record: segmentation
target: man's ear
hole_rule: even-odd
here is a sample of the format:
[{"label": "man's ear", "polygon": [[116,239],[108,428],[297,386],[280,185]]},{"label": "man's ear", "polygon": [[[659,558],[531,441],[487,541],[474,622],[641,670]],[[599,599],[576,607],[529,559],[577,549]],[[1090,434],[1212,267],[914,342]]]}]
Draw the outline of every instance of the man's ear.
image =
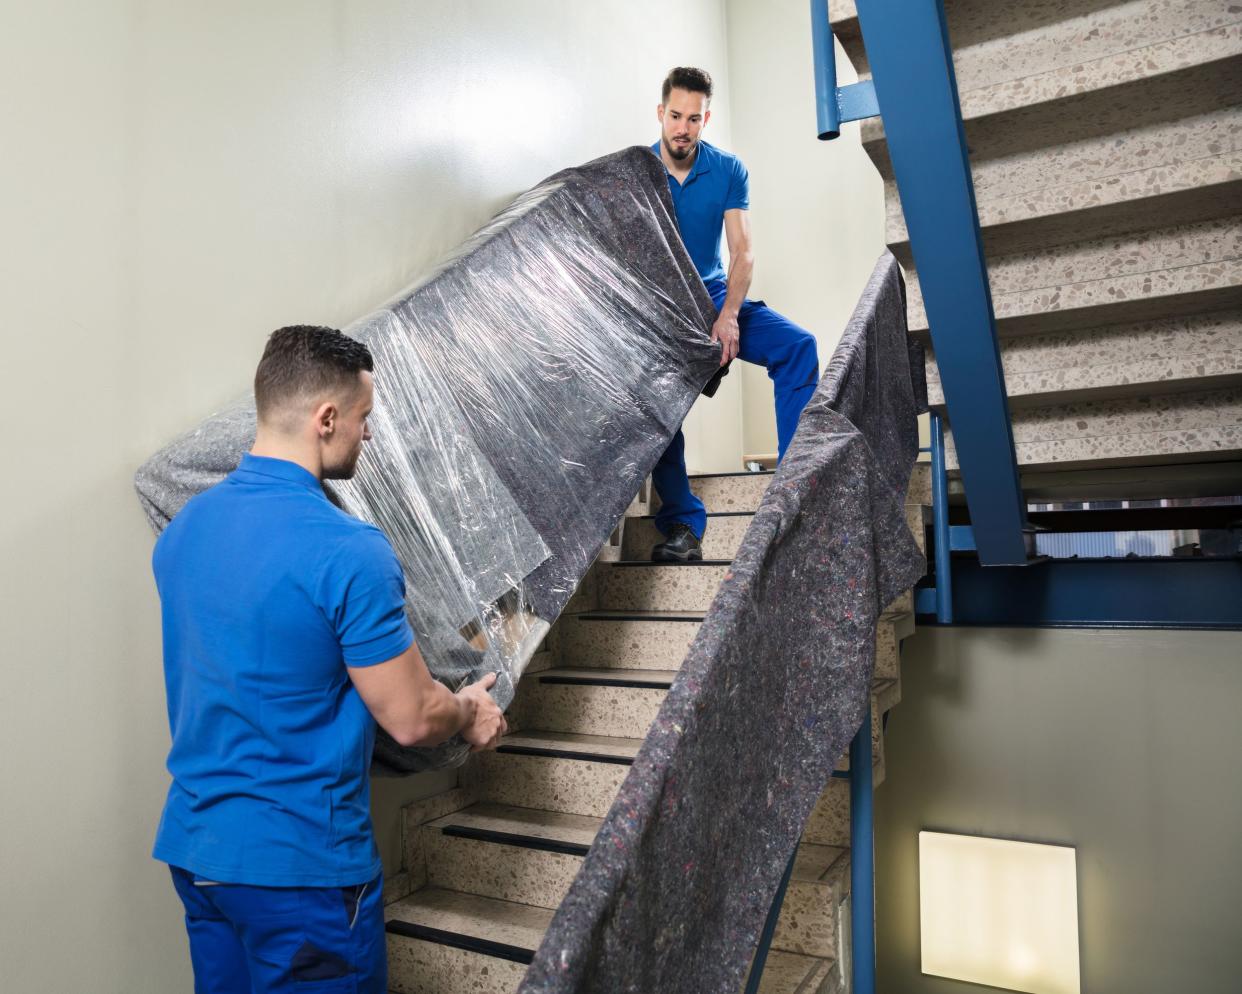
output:
[{"label": "man's ear", "polygon": [[657,119],[662,125],[665,110],[664,105],[661,103],[657,105]]},{"label": "man's ear", "polygon": [[711,116],[711,112],[710,109],[705,111],[703,119],[703,126],[705,127],[709,121]]},{"label": "man's ear", "polygon": [[314,422],[319,438],[325,438],[331,435],[335,429],[339,413],[338,409],[335,403],[331,401],[324,401],[314,412]]}]

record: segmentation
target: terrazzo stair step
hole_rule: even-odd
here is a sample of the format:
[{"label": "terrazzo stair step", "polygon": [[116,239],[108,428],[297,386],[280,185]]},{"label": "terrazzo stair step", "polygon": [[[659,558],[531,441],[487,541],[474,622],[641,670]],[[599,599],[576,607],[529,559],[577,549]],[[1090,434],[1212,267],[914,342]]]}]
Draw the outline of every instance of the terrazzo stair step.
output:
[{"label": "terrazzo stair step", "polygon": [[[1055,69],[1071,69],[1080,64],[1118,53],[1140,49],[1158,39],[1170,40],[1221,27],[1237,20],[1237,11],[1220,0],[1145,0],[1123,3],[1112,0],[1071,0],[1051,3],[1001,2],[994,0],[945,0],[945,14],[954,51],[955,74],[960,91],[1010,82]],[[870,74],[859,23],[856,0],[829,0],[829,13],[834,32],[859,74]]]},{"label": "terrazzo stair step", "polygon": [[[1217,112],[1171,126],[1167,122],[1015,156],[972,163],[983,246],[989,258],[1073,242],[1088,231],[1098,238],[1151,228],[1154,218],[1163,226],[1186,225],[1242,212],[1242,151],[1233,147],[1191,158],[1199,149],[1186,149],[1182,143],[1188,137],[1201,137],[1208,147],[1220,147],[1216,130],[1203,127],[1204,123],[1238,126],[1239,112]],[[914,263],[898,191],[892,178],[886,181],[886,243],[907,269]],[[1144,160],[1144,169],[1117,154],[1106,160],[1116,172],[1108,172],[1098,164],[1112,144],[1153,145],[1161,139],[1175,144],[1154,147],[1166,161]],[[1044,170],[1040,180],[1026,175],[1038,167]]]},{"label": "terrazzo stair step", "polygon": [[[1001,354],[1011,410],[1091,400],[1141,397],[1156,393],[1199,392],[1242,383],[1242,310],[1235,310],[1139,323],[1122,324],[1073,333],[1055,333],[1001,341]],[[929,351],[927,365],[928,401],[934,409],[943,410],[944,396],[933,353]]]},{"label": "terrazzo stair step", "polygon": [[[692,492],[703,501],[709,513],[732,512],[755,512],[764,492],[774,476],[774,471],[692,474],[689,479]],[[651,514],[658,510],[661,502],[653,487],[650,505]]]},{"label": "terrazzo stair step", "polygon": [[[1149,36],[1138,46],[1103,53],[1060,66],[1050,47],[1032,51],[1034,71],[1015,79],[991,78],[969,87],[959,77],[959,98],[967,145],[973,158],[985,159],[1017,154],[1036,148],[1085,140],[1117,130],[1118,126],[1139,127],[1163,120],[1208,112],[1239,103],[1242,92],[1242,19],[1237,12],[1229,15],[1229,23],[1172,37]],[[862,142],[884,176],[890,175],[882,118],[864,119],[861,128]],[[954,67],[970,57],[969,50],[954,44]],[[1031,38],[1031,44],[1043,47],[1043,38]]]},{"label": "terrazzo stair step", "polygon": [[729,570],[729,560],[704,560],[700,562],[683,563],[622,562],[609,564],[601,575],[600,608],[606,610],[637,611],[669,610],[701,613],[707,609]]},{"label": "terrazzo stair step", "polygon": [[[602,610],[628,612],[668,611],[703,612],[709,607],[719,587],[729,573],[730,561],[706,560],[699,562],[684,563],[620,562],[603,564],[599,602]],[[883,610],[886,615],[909,613],[913,610],[913,594],[907,590]]]},{"label": "terrazzo stair step", "polygon": [[[388,926],[389,990],[398,994],[514,994],[554,914],[547,909],[439,889],[427,889],[386,908]],[[841,989],[839,971],[834,960],[772,950],[759,989],[762,994],[837,994]]]},{"label": "terrazzo stair step", "polygon": [[549,909],[430,887],[386,907],[389,989],[404,994],[509,994],[516,991],[554,913]]},{"label": "terrazzo stair step", "polygon": [[[745,532],[754,518],[753,511],[708,513],[707,526],[702,539],[702,551],[705,559],[731,560],[735,555]],[[623,534],[621,558],[625,560],[640,560],[649,557],[653,546],[665,540],[664,536],[655,528],[655,515],[627,518]]]},{"label": "terrazzo stair step", "polygon": [[[1018,466],[1025,471],[1088,469],[1102,466],[1153,465],[1242,458],[1242,387],[1223,390],[1179,393],[1058,405],[1013,411],[1012,424]],[[959,468],[951,431],[946,434],[946,467],[951,470]]]},{"label": "terrazzo stair step", "polygon": [[[513,708],[521,729],[531,731],[600,735],[642,739],[647,734],[677,674],[673,671],[557,667],[531,676],[521,682]],[[893,705],[896,680],[876,678],[873,682],[873,749],[878,752],[884,748],[879,716]],[[848,769],[847,757],[843,758],[838,768]]]},{"label": "terrazzo stair step", "polygon": [[[491,804],[480,804],[423,826],[421,839],[431,886],[450,887],[488,898],[524,903],[552,909],[561,903],[595,838],[603,819]],[[837,934],[836,909],[849,890],[848,850],[837,847],[808,844],[800,846],[791,883],[774,938],[774,949],[829,958],[835,956]]]},{"label": "terrazzo stair step", "polygon": [[[1115,238],[1091,239],[1038,252],[989,259],[989,277],[999,336],[1036,335],[1130,322],[1149,321],[1242,308],[1242,217],[1227,217],[1212,221],[1156,230]],[[912,335],[927,340],[928,324],[917,273],[908,273],[908,321]]]},{"label": "terrazzo stair step", "polygon": [[[598,611],[560,618],[554,632],[562,665],[601,668],[672,670],[679,668],[700,628],[703,614],[693,612],[616,612]],[[875,672],[877,678],[896,678],[899,674],[898,644],[914,632],[913,614],[905,613],[878,621]]]},{"label": "terrazzo stair step", "polygon": [[[640,746],[642,739],[546,732],[525,732],[508,734],[497,751],[477,754],[462,771],[463,786],[480,800],[506,805],[603,818],[607,813]],[[846,778],[833,776],[811,814],[804,837],[807,842],[841,847],[849,845],[849,784]],[[877,787],[883,782],[885,770],[882,751],[875,756],[872,780]]]}]

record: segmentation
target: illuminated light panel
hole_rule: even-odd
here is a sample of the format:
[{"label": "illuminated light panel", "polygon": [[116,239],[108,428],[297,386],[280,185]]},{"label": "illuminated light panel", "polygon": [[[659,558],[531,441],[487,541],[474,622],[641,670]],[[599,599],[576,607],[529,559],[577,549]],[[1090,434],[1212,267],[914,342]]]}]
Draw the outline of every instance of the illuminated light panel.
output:
[{"label": "illuminated light panel", "polygon": [[922,973],[1034,994],[1081,994],[1080,979],[1075,849],[1071,848],[923,831],[919,837],[921,949]]}]

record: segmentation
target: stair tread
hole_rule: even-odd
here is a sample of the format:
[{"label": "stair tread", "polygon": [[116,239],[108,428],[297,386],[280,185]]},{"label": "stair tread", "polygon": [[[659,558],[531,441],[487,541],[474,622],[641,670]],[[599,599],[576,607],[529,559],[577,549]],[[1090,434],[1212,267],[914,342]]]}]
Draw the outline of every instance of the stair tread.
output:
[{"label": "stair tread", "polygon": [[432,822],[427,827],[438,829],[454,826],[585,846],[591,845],[603,820],[588,816],[519,807],[489,802],[481,802]]},{"label": "stair tread", "polygon": [[681,562],[682,561],[655,561],[643,559],[645,560],[620,560],[610,563],[610,567],[619,568],[658,568],[656,569],[707,567],[726,567],[732,564],[732,559],[705,559]]},{"label": "stair tread", "polygon": [[559,679],[589,681],[594,685],[605,685],[622,684],[628,682],[640,682],[646,684],[660,684],[667,688],[676,677],[678,670],[654,670],[590,667],[554,667],[536,674],[541,682],[552,682]]},{"label": "stair tread", "polygon": [[499,751],[515,747],[550,752],[589,755],[603,755],[632,761],[642,744],[643,739],[591,735],[578,733],[567,733],[535,730],[512,732],[501,739]]},{"label": "stair tread", "polygon": [[385,910],[386,921],[407,923],[488,942],[499,943],[534,953],[555,914],[553,910],[432,887],[414,892],[408,897],[387,906]]},{"label": "stair tread", "polygon": [[[426,888],[388,906],[384,911],[390,927],[404,924],[466,939],[478,944],[477,953],[487,955],[488,945],[501,944],[527,961],[538,948],[555,914],[553,910],[438,888]],[[773,949],[769,953],[759,991],[763,994],[811,994],[818,991],[834,965],[832,957],[819,957]],[[436,941],[435,936],[427,936],[423,941]]]},{"label": "stair tread", "polygon": [[[962,120],[968,124],[1005,114],[1027,112],[1035,107],[1061,104],[1066,101],[1108,91],[1197,67],[1210,66],[1236,56],[1242,46],[1242,21],[1236,20],[1228,24],[1207,28],[1172,38],[1159,38],[1147,44],[1121,52],[1105,53],[1069,66],[1053,67],[1012,80],[994,81],[959,92]],[[863,121],[862,134],[864,143],[874,143],[883,139],[882,119],[874,118]]]},{"label": "stair tread", "polygon": [[614,622],[627,621],[645,621],[702,622],[706,612],[646,610],[635,611],[619,610],[594,610],[576,615],[576,619],[582,621]]},{"label": "stair tread", "polygon": [[758,994],[818,994],[836,962],[831,958],[822,958],[772,949],[769,953],[763,976],[759,985]]},{"label": "stair tread", "polygon": [[[481,802],[430,823],[427,827],[441,830],[447,827],[460,827],[487,832],[495,832],[511,837],[525,837],[545,842],[550,841],[571,845],[590,847],[605,819],[487,802]],[[792,879],[810,883],[823,882],[843,869],[842,858],[848,863],[848,849],[803,841],[799,846]],[[507,844],[521,844],[510,840]]]}]

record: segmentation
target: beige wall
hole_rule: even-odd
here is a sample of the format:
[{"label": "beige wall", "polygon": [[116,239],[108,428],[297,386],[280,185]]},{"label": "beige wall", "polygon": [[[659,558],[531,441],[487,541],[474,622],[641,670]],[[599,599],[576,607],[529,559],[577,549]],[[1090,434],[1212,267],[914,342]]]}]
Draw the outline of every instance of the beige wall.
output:
[{"label": "beige wall", "polygon": [[[751,175],[751,216],[757,263],[751,297],[760,298],[816,335],[821,365],[827,364],[879,254],[884,250],[883,183],[861,146],[858,123],[844,124],[841,137],[831,143],[817,141],[809,9],[805,0],[727,0],[733,148],[743,158]],[[776,452],[776,435],[771,384],[762,368],[741,364],[745,452]],[[855,81],[857,75],[838,45],[837,60],[839,86]]]},{"label": "beige wall", "polygon": [[875,795],[876,828],[878,989],[888,994],[967,994],[994,989],[919,974],[917,834],[922,829],[1068,845],[1077,849],[1082,990],[1091,994],[1192,991],[1198,994],[1233,994],[1242,975],[1241,860],[1238,854],[1242,807],[1238,770],[1242,733],[1236,710],[1242,698],[1242,632],[945,628],[921,630],[903,646],[902,701],[889,715],[886,738],[886,779]]},{"label": "beige wall", "polygon": [[[157,447],[245,389],[267,331],[290,321],[344,323],[387,297],[521,190],[556,169],[634,142],[654,141],[659,79],[676,62],[702,63],[722,79],[713,130],[728,145],[729,107],[723,0],[582,5],[569,0],[174,2],[50,2],[7,6],[0,41],[0,129],[6,149],[0,159],[0,299],[8,424],[0,533],[0,639],[6,664],[0,716],[4,803],[0,819],[0,954],[6,991],[162,994],[190,989],[179,911],[163,870],[147,856],[167,779],[162,767],[167,742],[155,598],[147,564],[152,540],[131,488],[131,472]],[[705,465],[738,448],[736,396],[729,432],[696,432],[691,453]],[[383,786],[388,816],[416,785]],[[380,836],[390,863],[396,850],[395,823],[387,817]]]}]

